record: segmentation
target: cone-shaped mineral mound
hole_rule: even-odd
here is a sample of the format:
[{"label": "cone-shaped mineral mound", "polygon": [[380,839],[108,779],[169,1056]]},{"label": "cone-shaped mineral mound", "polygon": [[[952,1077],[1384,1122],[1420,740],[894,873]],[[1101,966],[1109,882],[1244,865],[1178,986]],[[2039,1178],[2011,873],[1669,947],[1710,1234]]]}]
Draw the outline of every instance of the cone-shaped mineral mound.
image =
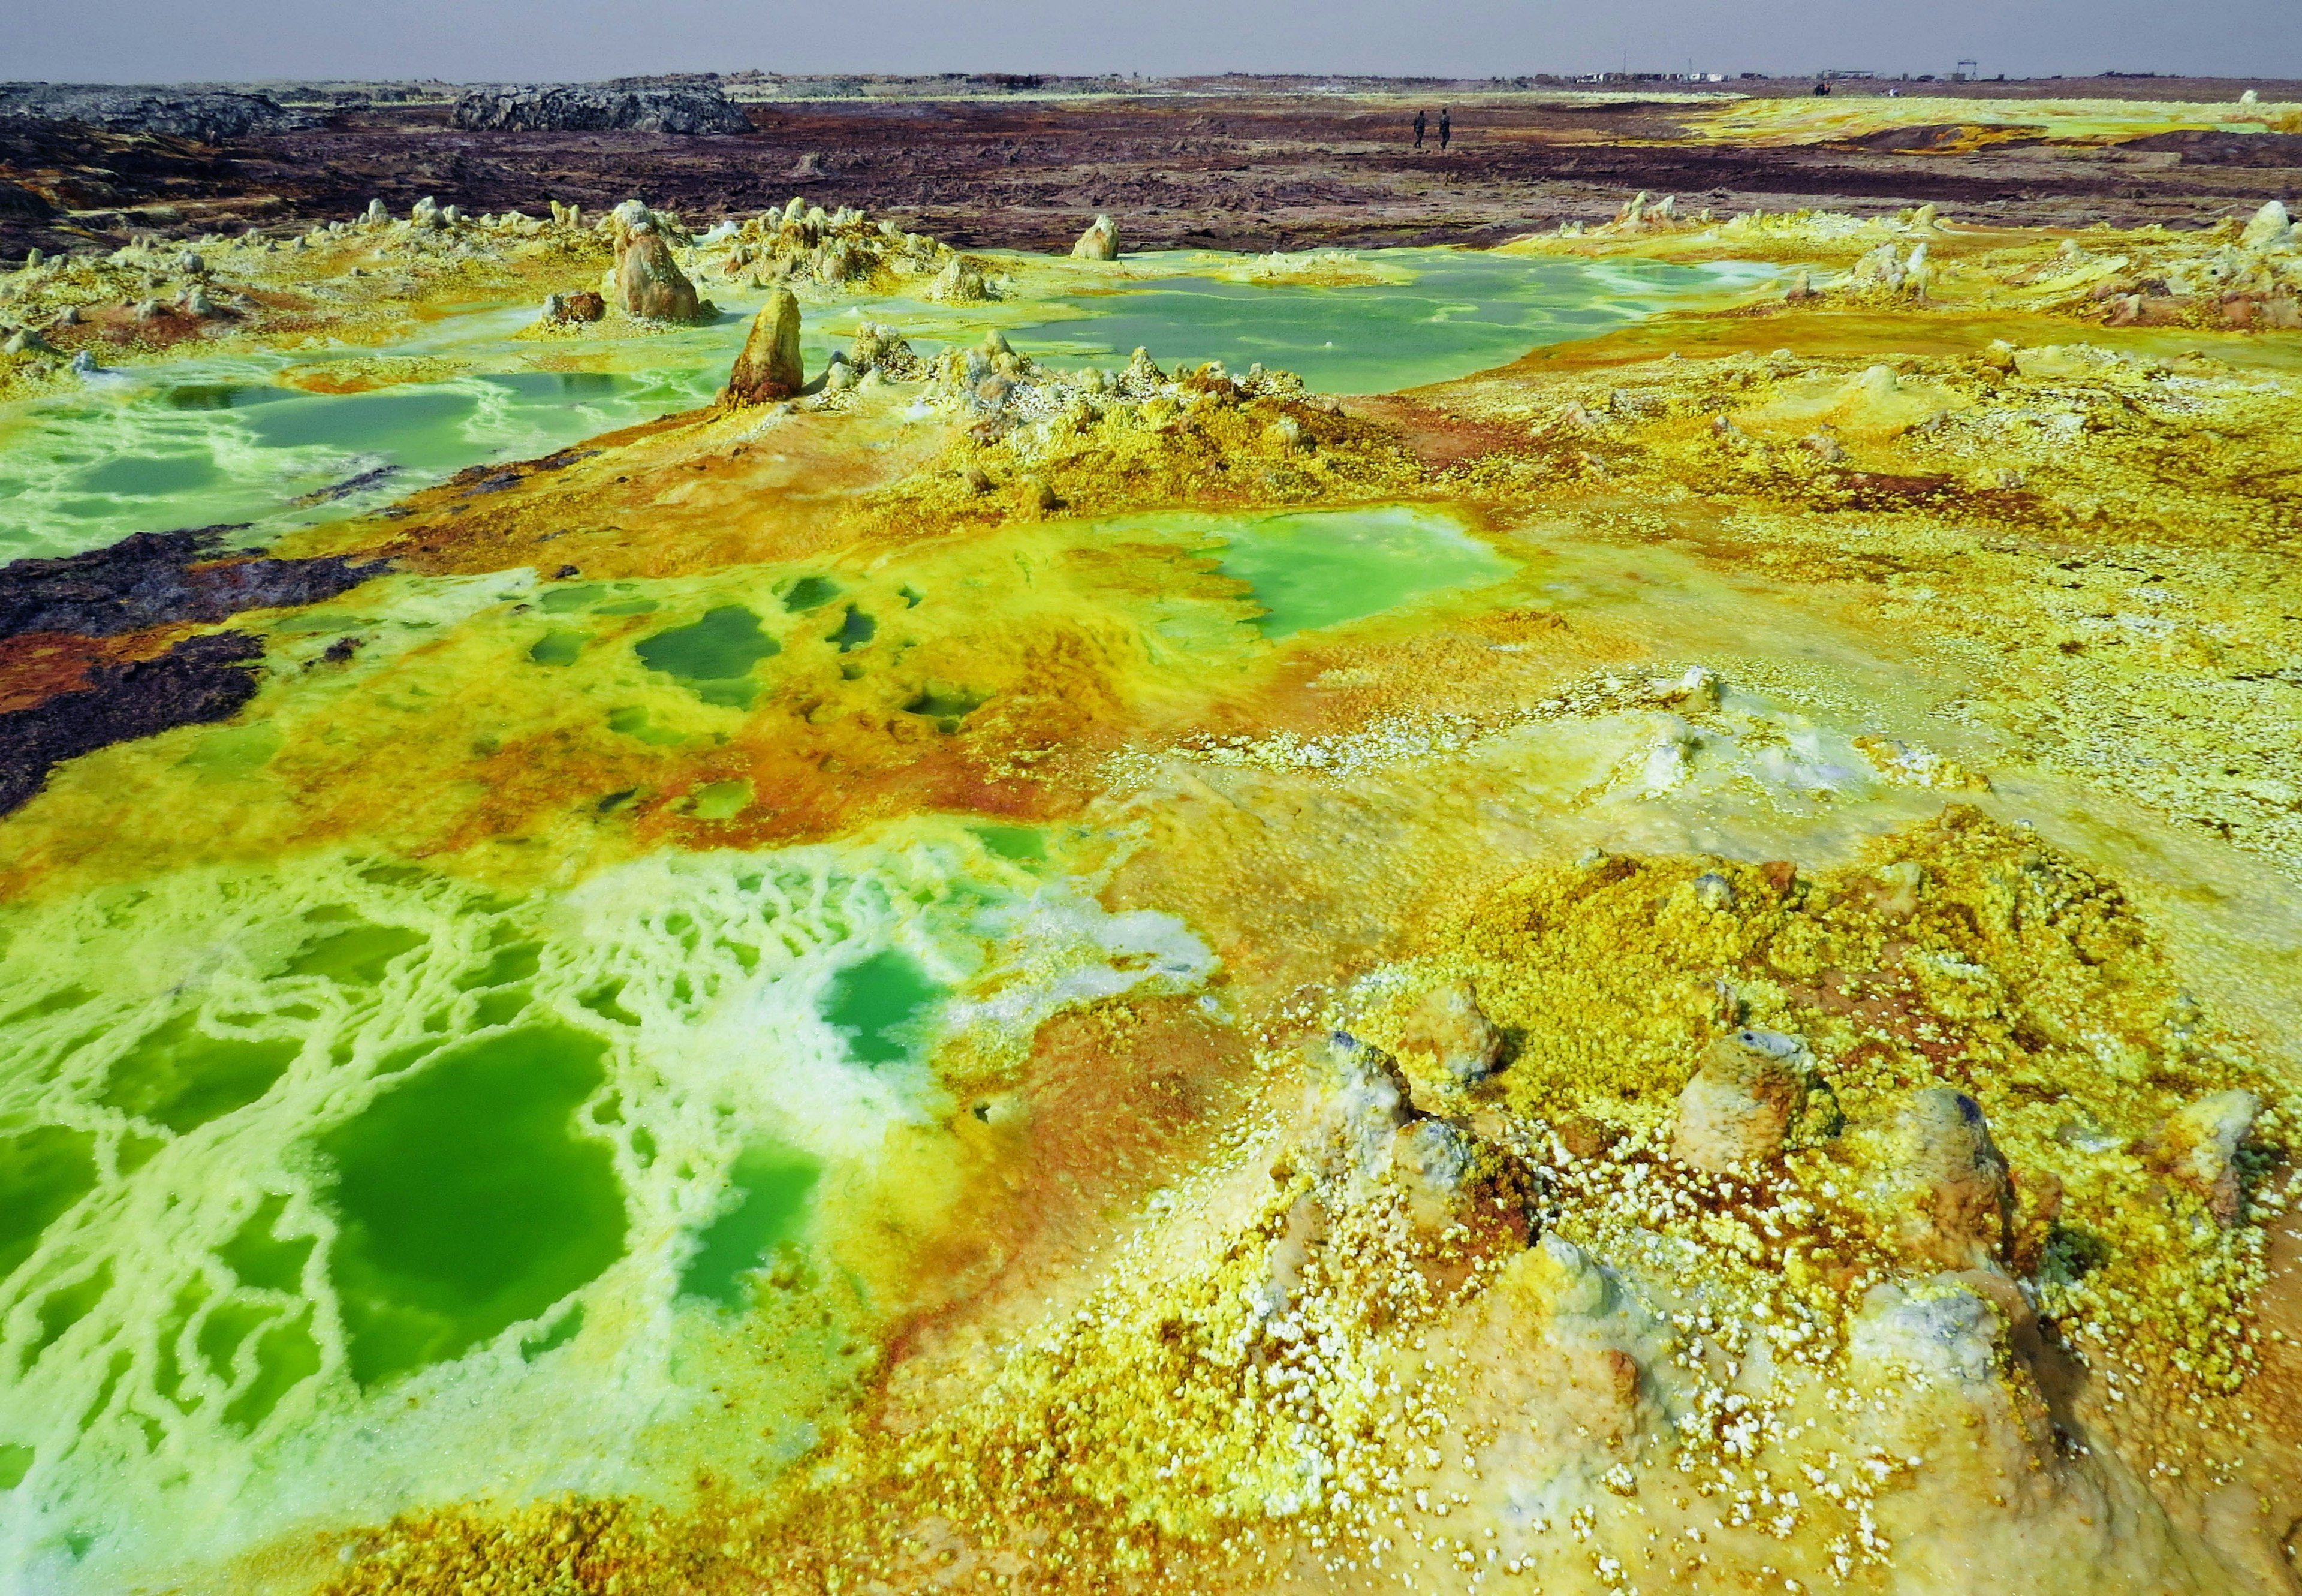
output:
[{"label": "cone-shaped mineral mound", "polygon": [[1076,258],[1100,261],[1116,261],[1119,254],[1119,235],[1115,222],[1107,214],[1098,214],[1072,247],[1071,255]]},{"label": "cone-shaped mineral mound", "polygon": [[797,298],[786,289],[772,290],[752,323],[744,345],[733,367],[724,397],[736,404],[754,404],[788,397],[799,391],[805,380],[800,345],[801,319]]},{"label": "cone-shaped mineral mound", "polygon": [[691,324],[702,319],[701,305],[693,286],[679,268],[663,235],[652,227],[643,226],[632,230],[620,249],[616,270],[616,289],[619,305],[626,314],[637,319]]}]

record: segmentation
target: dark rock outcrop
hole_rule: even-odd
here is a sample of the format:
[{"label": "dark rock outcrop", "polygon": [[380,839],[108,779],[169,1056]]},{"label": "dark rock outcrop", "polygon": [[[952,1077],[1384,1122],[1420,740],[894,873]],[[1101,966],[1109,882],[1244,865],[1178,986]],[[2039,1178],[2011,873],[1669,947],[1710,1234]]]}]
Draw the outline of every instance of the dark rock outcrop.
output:
[{"label": "dark rock outcrop", "polygon": [[0,816],[11,812],[37,795],[57,764],[113,743],[151,736],[180,726],[222,721],[237,712],[258,690],[255,665],[264,652],[260,640],[248,634],[227,632],[186,639],[155,659],[94,668],[83,690],[57,695],[29,709],[0,716]]},{"label": "dark rock outcrop", "polygon": [[524,131],[619,129],[688,135],[742,133],[751,130],[747,116],[715,83],[668,85],[643,81],[621,80],[593,84],[484,86],[469,88],[459,97],[454,113],[455,125],[466,130]]},{"label": "dark rock outcrop", "polygon": [[2259,167],[2302,167],[2302,133],[2265,131],[2247,133],[2214,130],[2183,130],[2121,141],[2113,147],[2123,151],[2179,154],[2181,164]]},{"label": "dark rock outcrop", "polygon": [[0,219],[21,222],[44,221],[56,214],[55,207],[39,193],[13,182],[0,181]]},{"label": "dark rock outcrop", "polygon": [[238,528],[223,526],[133,535],[102,550],[63,558],[19,559],[0,569],[0,638],[43,631],[107,638],[164,625],[214,622],[253,609],[304,605],[325,601],[387,571],[386,562],[360,565],[337,557],[298,559],[232,559],[222,546],[224,534]]},{"label": "dark rock outcrop", "polygon": [[0,86],[0,117],[81,124],[111,131],[168,135],[211,144],[253,135],[276,134],[315,125],[315,117],[283,107],[264,95],[235,91],[185,89],[169,87],[13,83]]}]

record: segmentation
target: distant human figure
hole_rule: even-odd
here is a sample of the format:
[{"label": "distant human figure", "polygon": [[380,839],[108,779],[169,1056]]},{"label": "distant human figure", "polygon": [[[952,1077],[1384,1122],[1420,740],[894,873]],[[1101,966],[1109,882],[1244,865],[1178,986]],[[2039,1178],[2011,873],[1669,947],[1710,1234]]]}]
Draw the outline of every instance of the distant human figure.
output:
[{"label": "distant human figure", "polygon": [[1828,97],[1831,93],[1831,87],[1827,81],[1820,81],[1816,84],[1813,93],[1818,96]]},{"label": "distant human figure", "polygon": [[1426,124],[1426,116],[1424,112],[1418,109],[1414,121],[1415,147],[1418,151],[1424,145]]},{"label": "distant human figure", "polygon": [[1449,109],[1442,107],[1439,122],[1439,132],[1440,145],[1442,152],[1448,148],[1450,139],[1450,121]]}]

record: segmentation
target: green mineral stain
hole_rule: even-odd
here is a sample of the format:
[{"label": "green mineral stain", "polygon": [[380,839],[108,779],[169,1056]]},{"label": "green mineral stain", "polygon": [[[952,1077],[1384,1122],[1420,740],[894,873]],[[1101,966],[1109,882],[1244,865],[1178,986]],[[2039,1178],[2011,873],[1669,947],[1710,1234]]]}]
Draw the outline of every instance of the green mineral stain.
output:
[{"label": "green mineral stain", "polygon": [[593,613],[601,616],[614,617],[639,615],[653,613],[660,607],[659,601],[651,599],[635,598],[601,604],[594,609]]},{"label": "green mineral stain", "polygon": [[697,1249],[682,1272],[679,1292],[731,1309],[743,1307],[747,1293],[744,1277],[760,1265],[768,1251],[794,1235],[804,1217],[806,1200],[820,1174],[816,1163],[790,1149],[770,1147],[744,1151],[728,1172],[728,1189],[735,1200],[698,1235]]},{"label": "green mineral stain", "polygon": [[751,805],[754,795],[753,785],[747,778],[705,783],[693,791],[687,802],[688,812],[699,819],[710,820],[733,819]]},{"label": "green mineral stain", "polygon": [[1041,861],[1046,858],[1045,839],[1039,829],[1029,827],[985,826],[971,828],[987,852],[1000,858],[1021,862]]},{"label": "green mineral stain", "polygon": [[338,1172],[333,1199],[343,1226],[330,1259],[349,1341],[350,1374],[365,1387],[457,1357],[517,1322],[535,1317],[604,1272],[624,1253],[628,1219],[608,1142],[579,1133],[575,1112],[604,1079],[602,1040],[559,1027],[536,1027],[477,1039],[385,1092],[362,1114],[320,1138],[320,1149]]},{"label": "green mineral stain", "polygon": [[241,1226],[216,1249],[218,1257],[248,1286],[293,1294],[302,1292],[305,1264],[316,1241],[310,1236],[282,1238],[276,1234],[277,1224],[285,1213],[288,1198],[276,1194],[266,1198]]},{"label": "green mineral stain", "polygon": [[267,630],[276,636],[293,636],[332,633],[355,632],[378,625],[374,620],[345,613],[321,610],[305,612],[282,617],[270,624]]},{"label": "green mineral stain", "polygon": [[310,943],[290,958],[281,973],[290,976],[320,976],[340,985],[374,986],[381,982],[393,960],[429,942],[427,935],[404,928],[362,922],[324,936]]},{"label": "green mineral stain", "polygon": [[533,644],[528,651],[528,659],[536,664],[556,667],[574,665],[589,639],[586,634],[576,630],[554,629],[546,633]]},{"label": "green mineral stain", "polygon": [[833,636],[841,651],[845,652],[866,645],[871,642],[876,634],[877,625],[873,617],[850,606],[840,628]]},{"label": "green mineral stain", "polygon": [[111,1288],[113,1277],[108,1263],[50,1293],[42,1302],[37,1313],[38,1334],[28,1350],[27,1361],[35,1359],[91,1313]]},{"label": "green mineral stain", "polygon": [[93,1133],[44,1125],[0,1138],[0,1280],[11,1274],[31,1255],[46,1228],[94,1189],[97,1180]]},{"label": "green mineral stain", "polygon": [[799,579],[786,593],[783,601],[786,610],[796,614],[819,608],[837,596],[840,590],[831,579],[817,576],[810,576]]},{"label": "green mineral stain", "polygon": [[758,692],[750,674],[759,660],[779,652],[781,644],[760,630],[758,615],[743,606],[717,607],[693,624],[659,633],[634,644],[634,651],[646,668],[672,677],[707,702],[726,708],[748,709]]},{"label": "green mineral stain", "polygon": [[1264,636],[1273,640],[1364,617],[1438,591],[1490,584],[1510,573],[1514,566],[1446,517],[1406,506],[1366,510],[1308,513],[1266,517],[1226,529],[1218,565],[1223,574],[1245,581],[1265,612],[1256,623]]},{"label": "green mineral stain", "polygon": [[0,1491],[13,1491],[22,1483],[36,1458],[34,1448],[19,1444],[0,1444]]},{"label": "green mineral stain", "polygon": [[252,777],[277,753],[284,740],[279,729],[267,723],[259,722],[240,726],[228,726],[206,734],[182,760],[184,766],[196,771],[203,781],[227,781]]},{"label": "green mineral stain", "polygon": [[184,1134],[259,1100],[285,1072],[302,1048],[294,1039],[255,1039],[214,1036],[199,1028],[196,1013],[186,1012],[147,1033],[113,1065],[97,1102]]},{"label": "green mineral stain", "polygon": [[599,584],[584,584],[576,585],[555,588],[545,592],[538,601],[538,608],[546,614],[559,615],[578,611],[605,596],[609,589]]},{"label": "green mineral stain", "polygon": [[584,1319],[583,1304],[574,1304],[547,1329],[520,1341],[519,1353],[523,1362],[532,1364],[544,1355],[569,1343],[580,1333]]},{"label": "green mineral stain", "polygon": [[[684,734],[654,727],[645,706],[627,706],[611,710],[606,720],[610,730],[656,746],[676,746],[687,741]],[[611,809],[617,805],[602,803],[602,810]],[[618,797],[628,797],[628,792]]]},{"label": "green mineral stain", "polygon": [[255,1374],[247,1386],[226,1406],[222,1415],[225,1424],[246,1434],[263,1423],[293,1388],[321,1371],[322,1352],[309,1328],[312,1310],[308,1305],[264,1331],[255,1348]]},{"label": "green mineral stain", "polygon": [[847,967],[835,976],[821,1012],[828,1024],[849,1034],[848,1051],[858,1061],[875,1065],[904,1061],[913,1057],[921,1040],[924,1021],[944,995],[916,960],[898,950],[888,949]]}]

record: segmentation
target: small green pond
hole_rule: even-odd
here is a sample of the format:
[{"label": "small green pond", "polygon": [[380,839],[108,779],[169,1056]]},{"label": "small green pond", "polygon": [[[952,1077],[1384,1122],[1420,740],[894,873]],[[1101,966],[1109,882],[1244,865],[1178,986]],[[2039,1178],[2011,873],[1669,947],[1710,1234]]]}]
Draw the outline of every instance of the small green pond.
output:
[{"label": "small green pond", "polygon": [[606,1141],[578,1132],[575,1111],[604,1080],[602,1042],[559,1027],[531,1027],[473,1040],[379,1096],[364,1113],[320,1138],[319,1147],[336,1172],[333,1199],[343,1226],[329,1259],[349,1335],[351,1374],[365,1386],[456,1357],[514,1323],[539,1315],[601,1273],[624,1254],[627,1224],[625,1198]]}]

